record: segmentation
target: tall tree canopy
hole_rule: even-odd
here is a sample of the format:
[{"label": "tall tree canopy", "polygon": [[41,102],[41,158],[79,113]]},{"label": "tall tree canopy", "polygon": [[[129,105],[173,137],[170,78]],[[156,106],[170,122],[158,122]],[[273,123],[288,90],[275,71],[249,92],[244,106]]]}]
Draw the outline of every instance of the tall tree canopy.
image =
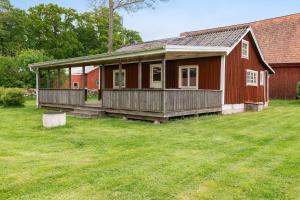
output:
[{"label": "tall tree canopy", "polygon": [[[33,49],[42,50],[50,56],[56,59],[66,58],[107,52],[108,40],[108,32],[107,28],[109,23],[109,9],[102,7],[91,12],[79,13],[73,9],[61,7],[55,4],[42,4],[30,8],[26,11],[21,10],[11,7],[9,0],[1,0],[1,6],[7,8],[0,12],[0,55],[6,55],[13,56],[23,49]],[[114,44],[114,50],[122,46],[142,41],[138,32],[124,28],[121,22],[121,18],[118,14],[114,14],[114,32],[113,36]]]},{"label": "tall tree canopy", "polygon": [[[11,87],[34,87],[35,77],[28,67],[28,64],[53,59],[59,59],[107,52],[108,40],[108,32],[107,28],[109,23],[109,9],[102,7],[91,12],[79,13],[72,9],[61,7],[55,4],[42,4],[32,7],[27,10],[16,9],[10,4],[9,0],[0,0],[0,86]],[[124,28],[121,22],[121,18],[118,14],[114,14],[114,32],[113,37],[115,50],[121,46],[143,41],[138,32]]]},{"label": "tall tree canopy", "polygon": [[128,12],[133,12],[143,8],[146,7],[154,8],[154,5],[159,1],[169,1],[167,0],[89,0],[93,6],[97,9],[105,7],[107,7],[109,11],[108,17],[109,21],[108,28],[108,52],[112,52],[114,49],[114,33],[115,31],[114,26],[115,20],[115,16],[118,15],[116,11],[122,9]]}]

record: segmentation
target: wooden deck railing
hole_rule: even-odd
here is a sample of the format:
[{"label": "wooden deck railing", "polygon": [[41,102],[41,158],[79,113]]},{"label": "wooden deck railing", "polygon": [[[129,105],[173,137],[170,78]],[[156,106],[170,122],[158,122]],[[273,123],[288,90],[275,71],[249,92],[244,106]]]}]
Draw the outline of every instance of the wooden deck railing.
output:
[{"label": "wooden deck railing", "polygon": [[172,89],[161,90],[145,89],[124,89],[120,90],[104,89],[102,95],[102,104],[103,108],[118,110],[128,110],[133,111],[152,112],[169,113],[176,112],[189,111],[205,109],[214,108],[221,108],[221,97],[222,91],[216,90],[194,90]]},{"label": "wooden deck railing", "polygon": [[62,105],[66,105],[77,106],[84,105],[85,101],[85,90],[83,89],[39,89],[39,103],[42,104],[49,104]]}]

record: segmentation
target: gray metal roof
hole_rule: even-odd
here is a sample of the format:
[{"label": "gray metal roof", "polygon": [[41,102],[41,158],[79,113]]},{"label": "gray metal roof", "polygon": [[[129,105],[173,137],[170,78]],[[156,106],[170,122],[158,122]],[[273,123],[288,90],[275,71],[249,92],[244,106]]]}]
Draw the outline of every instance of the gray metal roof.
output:
[{"label": "gray metal roof", "polygon": [[243,27],[226,30],[220,31],[202,33],[202,34],[194,36],[187,36],[171,38],[146,42],[141,43],[129,46],[126,46],[117,50],[116,52],[125,52],[138,51],[147,49],[160,48],[164,47],[167,45],[193,46],[214,47],[232,47],[235,43],[239,41],[243,35],[247,32],[249,27],[245,26],[247,27]]}]

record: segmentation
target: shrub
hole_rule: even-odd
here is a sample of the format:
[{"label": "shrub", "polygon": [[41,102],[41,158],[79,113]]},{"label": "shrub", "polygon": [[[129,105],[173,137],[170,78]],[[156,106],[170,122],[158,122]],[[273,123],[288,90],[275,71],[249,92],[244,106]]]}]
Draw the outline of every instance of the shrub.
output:
[{"label": "shrub", "polygon": [[1,87],[0,87],[0,105],[3,104],[2,99],[3,94],[4,96],[5,88]]},{"label": "shrub", "polygon": [[10,89],[5,89],[5,91],[1,98],[4,106],[23,106],[25,102],[24,90],[15,88],[8,88]]},{"label": "shrub", "polygon": [[300,99],[300,82],[298,82],[297,87],[297,98]]}]

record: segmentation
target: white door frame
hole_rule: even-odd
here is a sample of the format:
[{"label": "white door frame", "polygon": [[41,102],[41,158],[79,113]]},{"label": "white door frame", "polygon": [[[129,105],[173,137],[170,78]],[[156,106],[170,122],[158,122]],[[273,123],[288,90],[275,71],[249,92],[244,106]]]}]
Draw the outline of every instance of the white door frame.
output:
[{"label": "white door frame", "polygon": [[[162,64],[158,63],[160,64],[150,64],[150,88],[157,88],[161,89],[162,87]],[[159,81],[153,81],[153,68],[158,68],[158,66],[161,70],[161,80]]]}]

